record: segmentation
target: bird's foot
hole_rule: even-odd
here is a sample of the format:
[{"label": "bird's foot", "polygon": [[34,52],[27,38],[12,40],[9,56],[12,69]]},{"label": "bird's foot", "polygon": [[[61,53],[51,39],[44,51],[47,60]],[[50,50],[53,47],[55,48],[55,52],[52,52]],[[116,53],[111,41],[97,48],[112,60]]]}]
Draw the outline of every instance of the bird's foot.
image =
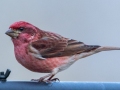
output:
[{"label": "bird's foot", "polygon": [[41,79],[31,79],[31,81],[40,82],[50,83],[58,81],[61,81],[57,78],[56,78],[44,80],[44,78],[39,78]]},{"label": "bird's foot", "polygon": [[[54,78],[49,81],[61,81],[57,78]],[[48,78],[48,80],[49,80],[49,79]]]},{"label": "bird's foot", "polygon": [[51,79],[43,80],[43,82],[50,83],[60,81],[58,78],[55,78]]},{"label": "bird's foot", "polygon": [[31,79],[31,81],[39,82],[39,79]]},{"label": "bird's foot", "polygon": [[45,78],[42,77],[38,79],[31,79],[31,81],[40,82],[45,82],[46,81]]}]

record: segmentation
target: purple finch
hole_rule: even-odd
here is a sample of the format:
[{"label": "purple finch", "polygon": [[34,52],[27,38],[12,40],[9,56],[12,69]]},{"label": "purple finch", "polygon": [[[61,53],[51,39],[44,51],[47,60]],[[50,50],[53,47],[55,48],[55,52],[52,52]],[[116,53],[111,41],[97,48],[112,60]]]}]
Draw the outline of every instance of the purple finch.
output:
[{"label": "purple finch", "polygon": [[66,69],[79,59],[86,57],[99,52],[101,51],[114,50],[120,50],[120,48],[118,47],[111,47],[95,45],[87,45],[82,42],[77,41],[72,39],[66,38],[58,34],[46,31],[44,31],[29,23],[24,21],[20,21],[14,23],[10,26],[8,31],[5,33],[10,36],[14,45],[14,48],[15,56],[18,62],[26,68],[34,72],[47,73],[51,73],[37,80],[40,81],[50,81],[57,80],[57,78],[53,78],[53,76],[57,74],[57,73]]}]

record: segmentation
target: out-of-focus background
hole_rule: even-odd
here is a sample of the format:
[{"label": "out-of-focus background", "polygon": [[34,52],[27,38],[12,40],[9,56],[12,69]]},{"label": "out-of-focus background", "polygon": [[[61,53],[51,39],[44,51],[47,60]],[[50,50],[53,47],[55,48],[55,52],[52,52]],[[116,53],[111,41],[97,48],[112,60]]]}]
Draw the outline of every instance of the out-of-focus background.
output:
[{"label": "out-of-focus background", "polygon": [[[14,54],[14,48],[10,38],[6,35],[5,34],[11,24],[17,21],[23,20],[31,23],[40,28],[44,30],[50,31],[61,34],[62,35],[69,38],[78,40],[88,44],[107,46],[116,46],[120,47],[120,0],[0,0],[0,52],[1,50],[0,57],[0,71],[4,71],[8,68],[12,70],[12,72],[9,77],[8,80],[28,80],[38,78],[45,75],[46,74],[32,72],[28,70],[19,64],[16,60]],[[120,81],[120,51],[110,51],[108,52],[102,52],[91,56],[80,60],[73,64],[71,67],[64,71],[57,74],[55,77],[57,77],[62,81],[111,81],[116,82]]]}]

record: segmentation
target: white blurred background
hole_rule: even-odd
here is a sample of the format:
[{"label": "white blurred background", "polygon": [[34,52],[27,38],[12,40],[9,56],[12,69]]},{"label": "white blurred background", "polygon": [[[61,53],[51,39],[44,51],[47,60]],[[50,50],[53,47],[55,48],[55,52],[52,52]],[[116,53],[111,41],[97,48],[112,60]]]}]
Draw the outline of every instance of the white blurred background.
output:
[{"label": "white blurred background", "polygon": [[[12,70],[12,72],[9,77],[8,80],[28,80],[38,78],[45,75],[46,74],[32,72],[28,70],[19,64],[16,60],[14,54],[14,48],[10,38],[6,35],[5,34],[11,24],[17,21],[23,20],[31,23],[40,28],[44,30],[50,31],[61,34],[62,35],[69,38],[78,40],[83,42],[87,44],[107,46],[120,46],[120,0],[0,0],[0,29],[1,27],[0,34],[0,52],[1,50],[0,57],[0,71],[4,71],[8,68]],[[120,81],[120,51],[110,51],[108,52],[102,52],[91,56],[80,60],[73,64],[71,67],[64,71],[57,74],[55,77],[57,77],[62,81],[105,81],[116,82]]]}]

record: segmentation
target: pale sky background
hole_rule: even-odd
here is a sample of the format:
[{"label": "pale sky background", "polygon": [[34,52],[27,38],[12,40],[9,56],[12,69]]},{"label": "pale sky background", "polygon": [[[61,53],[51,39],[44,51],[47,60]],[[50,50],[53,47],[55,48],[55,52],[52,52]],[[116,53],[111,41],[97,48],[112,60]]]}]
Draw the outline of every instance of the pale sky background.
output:
[{"label": "pale sky background", "polygon": [[[78,40],[83,42],[87,44],[107,46],[115,46],[120,47],[120,0],[0,0],[0,29],[1,27],[0,34],[0,45],[1,43],[0,52],[1,50],[0,56],[1,54],[0,61],[1,59],[0,66],[0,71],[4,71],[8,68],[12,70],[12,72],[9,77],[8,80],[28,80],[38,78],[45,75],[46,74],[32,72],[28,70],[19,64],[16,60],[14,54],[14,48],[12,43],[10,39],[5,33],[10,25],[15,22],[18,21],[22,20],[27,21],[44,30],[50,31],[61,34],[62,35],[69,38]],[[57,77],[62,81],[105,81],[116,82],[120,81],[120,51],[110,51],[106,52],[102,52],[91,56],[80,60],[75,63],[69,68],[57,74],[55,77]]]}]

